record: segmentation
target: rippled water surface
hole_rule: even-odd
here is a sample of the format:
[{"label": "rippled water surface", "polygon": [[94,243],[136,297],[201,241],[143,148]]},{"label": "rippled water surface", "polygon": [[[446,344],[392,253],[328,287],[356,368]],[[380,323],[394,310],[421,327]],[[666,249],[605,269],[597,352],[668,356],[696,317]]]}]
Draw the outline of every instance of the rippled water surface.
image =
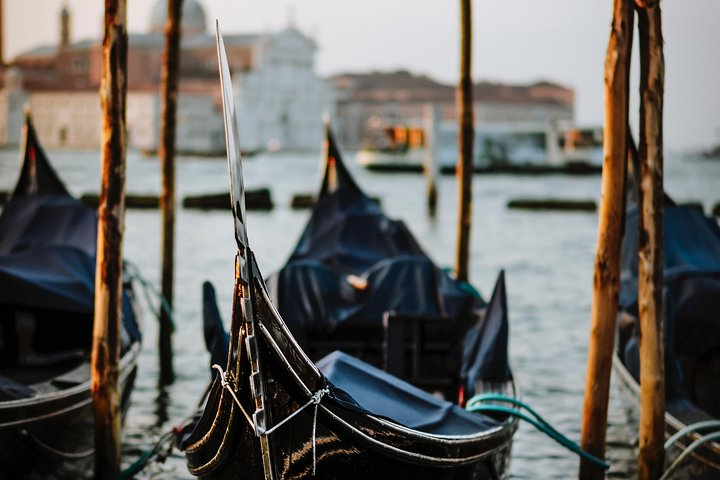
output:
[{"label": "rippled water surface", "polygon": [[[507,210],[507,200],[517,197],[553,197],[600,200],[600,176],[490,176],[475,176],[474,185],[471,261],[471,279],[487,298],[499,269],[506,269],[511,323],[511,361],[525,400],[571,438],[579,441],[591,296],[593,259],[596,239],[597,213],[562,213]],[[157,326],[151,314],[144,315],[144,346],[139,363],[139,374],[124,432],[124,463],[132,462],[149,445],[193,410],[209,378],[209,358],[204,349],[201,331],[201,283],[206,279],[215,283],[222,312],[228,322],[233,284],[234,237],[231,211],[200,211],[178,208],[176,225],[175,310],[176,331],[174,337],[176,382],[162,391],[157,388]],[[245,162],[246,187],[270,187],[276,208],[269,212],[248,212],[249,239],[264,273],[275,271],[285,262],[307,219],[308,212],[292,210],[289,205],[293,194],[313,192],[319,183],[319,154],[286,154],[252,157]],[[446,176],[439,178],[439,211],[433,220],[426,215],[425,180],[418,174],[378,174],[359,169],[349,155],[347,162],[368,194],[379,197],[387,214],[404,220],[424,248],[439,265],[451,266],[454,258],[457,206],[456,179]],[[546,479],[576,477],[578,461],[575,456],[526,425],[521,425],[513,445],[512,478]],[[677,201],[701,201],[707,211],[720,200],[720,162],[669,155],[666,161],[666,189]],[[138,265],[146,278],[159,285],[160,265],[160,216],[158,211],[129,210],[126,217],[125,256]],[[224,159],[180,158],[176,167],[178,202],[184,195],[227,191],[227,169]],[[51,159],[68,186],[76,194],[99,191],[99,154],[95,152],[50,152]],[[609,456],[614,465],[610,476],[627,477],[632,464],[621,409],[614,394],[610,406]],[[128,156],[127,191],[133,193],[157,193],[161,189],[158,160],[130,152]],[[163,464],[155,464],[143,474],[143,478],[177,479],[189,478],[182,456],[176,453]],[[17,176],[18,151],[0,150],[0,190],[11,188]]]}]

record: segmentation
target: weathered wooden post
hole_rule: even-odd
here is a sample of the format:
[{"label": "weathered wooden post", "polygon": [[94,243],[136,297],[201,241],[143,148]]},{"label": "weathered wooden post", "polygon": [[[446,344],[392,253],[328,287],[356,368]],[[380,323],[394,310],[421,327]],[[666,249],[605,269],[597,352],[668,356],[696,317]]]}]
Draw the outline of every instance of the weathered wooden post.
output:
[{"label": "weathered wooden post", "polygon": [[[173,304],[174,256],[175,192],[175,159],[176,119],[179,73],[182,0],[168,0],[168,15],[165,27],[166,46],[162,58],[162,106],[161,137],[158,152],[161,161],[162,177],[162,192],[160,200],[162,215],[162,274],[161,285],[162,293],[171,309]],[[166,309],[161,309],[158,344],[160,363],[160,384],[168,384],[174,381],[172,338],[173,324]]]},{"label": "weathered wooden post", "polygon": [[458,240],[456,256],[456,274],[458,279],[462,281],[468,281],[469,277],[468,272],[470,232],[472,213],[472,189],[474,126],[471,69],[472,37],[472,23],[471,0],[460,0],[461,6],[461,29],[460,76],[457,94],[457,102],[459,125],[458,145],[459,151],[457,174],[459,185],[459,203]]},{"label": "weathered wooden post", "polygon": [[3,0],[0,0],[0,66],[4,66],[4,38],[5,34],[4,23],[4,4]]},{"label": "weathered wooden post", "polygon": [[[618,301],[620,274],[620,250],[622,237],[627,145],[629,71],[633,29],[633,0],[614,0],[612,26],[605,67],[605,81],[604,162],[602,175],[601,198],[598,223],[598,238],[595,257],[593,294],[591,313],[591,331],[588,350],[581,443],[583,450],[604,459],[610,379]],[[580,464],[580,479],[603,479],[605,477],[601,467],[583,458]]]},{"label": "weathered wooden post", "polygon": [[438,126],[439,122],[438,107],[432,104],[424,105],[423,114],[423,129],[425,149],[425,153],[423,169],[426,179],[426,184],[428,207],[428,212],[431,217],[435,216],[437,205],[437,183],[436,178],[437,174],[438,138]]},{"label": "weathered wooden post", "polygon": [[640,54],[640,91],[641,95],[639,148],[640,168],[638,302],[640,333],[640,372],[641,406],[639,438],[638,479],[643,480],[656,480],[662,475],[664,466],[665,396],[662,307],[662,294],[664,269],[663,240],[663,214],[664,210],[663,173],[663,121],[664,67],[660,5],[658,0],[636,0],[637,5]]},{"label": "weathered wooden post", "polygon": [[103,55],[103,70],[100,93],[103,115],[102,142],[101,193],[98,218],[93,344],[91,363],[91,387],[95,413],[95,478],[100,479],[117,479],[120,467],[120,421],[118,379],[119,374],[122,268],[122,244],[124,224],[124,202],[126,131],[125,117],[126,105],[127,37],[125,0],[105,0]]}]

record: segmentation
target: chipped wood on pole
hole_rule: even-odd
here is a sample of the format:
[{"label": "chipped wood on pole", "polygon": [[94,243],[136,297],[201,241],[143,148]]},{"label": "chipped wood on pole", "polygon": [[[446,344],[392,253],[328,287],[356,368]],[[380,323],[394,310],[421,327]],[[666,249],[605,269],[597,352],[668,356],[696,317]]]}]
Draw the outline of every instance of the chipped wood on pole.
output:
[{"label": "chipped wood on pole", "polygon": [[472,189],[474,126],[471,69],[472,35],[472,23],[471,0],[461,0],[461,31],[460,78],[457,93],[457,102],[459,125],[459,134],[458,138],[459,154],[457,169],[457,174],[459,185],[459,196],[458,241],[456,255],[456,270],[457,278],[461,281],[469,281],[468,269],[471,219],[472,215]]},{"label": "chipped wood on pole", "polygon": [[664,63],[662,41],[661,14],[658,0],[646,1],[637,1],[640,54],[640,134],[639,139],[640,174],[638,294],[638,303],[640,334],[640,372],[641,406],[639,436],[638,479],[643,480],[656,480],[662,475],[664,464],[664,435],[665,393],[662,312],[663,264],[663,123]]},{"label": "chipped wood on pole", "polygon": [[100,92],[103,115],[101,154],[101,193],[98,217],[93,344],[91,363],[91,387],[95,413],[95,478],[100,479],[117,479],[120,466],[120,421],[118,381],[119,368],[122,270],[122,243],[124,223],[124,197],[126,141],[125,130],[127,51],[126,0],[105,0],[103,54],[103,69]]},{"label": "chipped wood on pole", "polygon": [[[162,293],[171,309],[173,304],[175,200],[175,152],[177,97],[178,96],[182,0],[169,0],[168,5],[168,15],[165,27],[166,45],[162,59],[162,102],[161,139],[158,152],[161,161],[162,177],[161,211],[162,219],[162,270],[161,287]],[[172,357],[172,321],[165,309],[161,309],[158,343],[160,362],[160,383],[165,384],[172,383],[174,376]]]},{"label": "chipped wood on pole", "polygon": [[[610,40],[606,56],[604,89],[605,107],[604,136],[604,158],[598,226],[598,238],[594,269],[591,326],[585,388],[581,445],[584,450],[600,458],[605,456],[605,446],[610,379],[618,301],[620,274],[620,258],[625,188],[624,190],[627,155],[627,139],[630,53],[632,46],[633,24],[633,0],[614,0]],[[580,464],[580,479],[604,479],[604,469],[583,458]]]}]

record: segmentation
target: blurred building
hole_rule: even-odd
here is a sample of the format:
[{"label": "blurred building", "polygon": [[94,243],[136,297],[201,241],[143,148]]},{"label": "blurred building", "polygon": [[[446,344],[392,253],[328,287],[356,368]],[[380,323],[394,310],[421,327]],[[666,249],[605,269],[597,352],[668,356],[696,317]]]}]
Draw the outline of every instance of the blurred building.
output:
[{"label": "blurred building", "polygon": [[[346,148],[358,148],[382,135],[384,129],[398,125],[418,127],[423,126],[425,107],[429,104],[438,108],[442,122],[456,122],[456,86],[440,83],[426,76],[414,75],[406,71],[347,74],[335,75],[331,80],[337,95],[336,110],[339,126],[339,137]],[[510,85],[497,83],[482,82],[475,84],[473,92],[475,122],[476,130],[499,131],[517,130],[528,131],[544,131],[548,123],[572,123],[574,116],[574,93],[572,89],[548,82],[540,82],[527,85]]]},{"label": "blurred building", "polygon": [[[315,42],[290,25],[280,32],[264,34],[224,34],[224,40],[238,98],[241,147],[246,150],[262,149],[267,147],[297,149],[318,148],[322,139],[321,113],[331,110],[333,104],[332,89],[314,73]],[[98,148],[100,141],[101,119],[99,91],[102,72],[102,39],[71,41],[71,13],[64,7],[60,15],[61,33],[56,45],[42,46],[21,54],[4,68],[0,93],[0,143],[10,144],[19,142],[23,118],[23,105],[29,103],[40,138],[47,147]],[[215,34],[208,32],[205,12],[197,0],[184,0],[183,8],[179,91],[176,130],[178,151],[192,153],[224,153],[224,134],[218,74]],[[159,143],[161,106],[160,88],[162,55],[165,45],[164,29],[167,15],[167,0],[157,0],[152,9],[148,33],[129,34],[127,114],[128,142],[130,147],[146,151],[155,151]]]}]

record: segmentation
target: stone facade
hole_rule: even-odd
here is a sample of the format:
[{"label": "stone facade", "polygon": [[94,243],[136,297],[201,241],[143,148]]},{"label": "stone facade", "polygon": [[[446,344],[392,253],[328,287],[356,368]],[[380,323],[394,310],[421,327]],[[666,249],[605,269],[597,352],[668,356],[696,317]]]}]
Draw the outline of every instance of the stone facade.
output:
[{"label": "stone facade", "polygon": [[[405,71],[392,72],[376,72],[365,74],[344,74],[333,77],[332,82],[337,92],[336,110],[339,121],[338,132],[343,145],[348,148],[361,148],[363,143],[380,135],[386,127],[394,125],[417,127],[423,126],[425,107],[431,105],[437,106],[442,123],[456,123],[455,86],[443,84],[425,76],[417,76]],[[490,132],[512,129],[534,130],[543,131],[548,123],[572,123],[574,116],[574,91],[565,87],[547,82],[541,82],[529,85],[510,85],[482,82],[475,85],[473,93],[476,131],[486,130]]]},{"label": "stone facade", "polygon": [[[290,25],[280,32],[269,34],[227,34],[224,39],[234,80],[245,86],[236,88],[242,108],[238,110],[241,139],[248,138],[244,150],[264,149],[269,145],[290,149],[318,149],[322,139],[321,114],[332,108],[331,87],[314,73],[315,43]],[[102,73],[102,40],[70,41],[70,14],[64,7],[61,16],[61,37],[57,45],[37,47],[16,57],[0,76],[0,143],[16,144],[20,138],[23,104],[30,103],[37,130],[45,145],[51,148],[98,148],[100,140],[100,101],[98,92]],[[224,150],[224,132],[219,86],[215,35],[207,32],[205,14],[197,0],[184,0],[181,48],[181,76],[179,88],[176,133],[176,147],[179,152],[203,154],[222,154]],[[160,96],[161,64],[165,41],[163,33],[168,0],[159,0],[154,4],[148,34],[129,34],[127,121],[129,147],[145,151],[156,151],[160,136],[161,100]]]},{"label": "stone facade", "polygon": [[241,144],[248,150],[272,149],[286,147],[301,149],[319,149],[323,136],[321,113],[332,113],[334,99],[328,84],[313,74],[315,43],[293,28],[289,28],[273,36],[266,38],[260,45],[257,66],[239,77],[236,90],[239,119],[239,132]]}]

